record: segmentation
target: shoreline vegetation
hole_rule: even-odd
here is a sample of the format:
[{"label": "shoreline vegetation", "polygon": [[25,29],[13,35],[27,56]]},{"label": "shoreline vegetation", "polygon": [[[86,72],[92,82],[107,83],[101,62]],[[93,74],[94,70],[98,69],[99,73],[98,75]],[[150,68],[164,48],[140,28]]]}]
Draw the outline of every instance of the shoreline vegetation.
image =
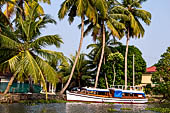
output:
[{"label": "shoreline vegetation", "polygon": [[[44,103],[48,104],[49,103],[65,103],[69,102],[70,104],[70,101],[66,101],[66,95],[62,94],[64,95],[48,95],[48,99],[47,101],[45,97],[46,95],[44,94],[35,93],[31,94],[8,94],[4,95],[0,94],[0,101],[1,105],[3,103],[10,103],[8,104],[17,103],[22,103],[30,105],[33,104]],[[170,101],[163,99],[161,95],[160,96],[156,96],[152,95],[154,96],[149,96],[148,99],[148,103],[146,104],[170,104]],[[92,102],[81,102],[84,103],[88,103],[88,104]],[[107,104],[115,104],[113,103],[104,103]]]}]

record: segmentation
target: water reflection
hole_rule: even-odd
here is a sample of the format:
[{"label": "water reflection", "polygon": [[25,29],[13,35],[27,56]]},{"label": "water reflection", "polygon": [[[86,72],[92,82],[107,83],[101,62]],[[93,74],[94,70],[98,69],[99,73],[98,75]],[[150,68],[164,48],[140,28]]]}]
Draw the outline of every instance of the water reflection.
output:
[{"label": "water reflection", "polygon": [[[110,108],[115,109],[119,112],[117,113],[156,113],[151,111],[146,111],[145,108],[150,107],[156,107],[155,105],[141,104],[110,104],[92,103],[55,103],[51,104],[40,104],[32,106],[21,104],[0,104],[0,113],[112,113],[107,110]],[[130,108],[133,110],[121,110],[121,108]],[[158,104],[157,106],[159,106]]]},{"label": "water reflection", "polygon": [[[66,106],[66,112],[69,113],[111,113],[107,110],[110,108],[117,110],[120,113],[133,113],[131,112],[136,113],[155,113],[150,111],[145,111],[145,108],[149,106],[146,104],[102,104],[98,103],[100,104],[94,103],[89,104],[79,103],[67,103]],[[130,108],[133,110],[121,110],[121,108]]]}]

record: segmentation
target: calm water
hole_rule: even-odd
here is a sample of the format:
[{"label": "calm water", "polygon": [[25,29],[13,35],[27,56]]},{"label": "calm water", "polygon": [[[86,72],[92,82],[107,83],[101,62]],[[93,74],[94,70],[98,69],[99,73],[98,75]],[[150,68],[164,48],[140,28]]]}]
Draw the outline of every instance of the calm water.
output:
[{"label": "calm water", "polygon": [[[133,105],[129,104],[111,104],[93,103],[88,104],[84,103],[62,103],[44,104],[40,104],[32,106],[21,104],[17,104],[18,103],[14,104],[0,104],[0,113],[112,113],[107,110],[110,108],[118,110],[118,112],[116,113],[156,113],[151,111],[146,111],[145,108],[150,107],[161,107],[161,105],[139,104],[138,105],[136,104]],[[120,108],[129,108],[133,109],[129,111],[125,110],[120,110]]]}]

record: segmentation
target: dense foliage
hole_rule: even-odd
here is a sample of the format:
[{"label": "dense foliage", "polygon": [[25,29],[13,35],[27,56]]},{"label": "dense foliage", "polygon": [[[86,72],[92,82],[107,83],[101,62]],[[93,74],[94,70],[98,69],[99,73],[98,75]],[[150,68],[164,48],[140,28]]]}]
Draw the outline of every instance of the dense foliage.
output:
[{"label": "dense foliage", "polygon": [[165,98],[169,98],[170,100],[170,47],[168,47],[166,51],[166,52],[161,55],[161,59],[159,60],[157,64],[155,64],[156,68],[157,71],[153,74],[152,79],[153,82],[157,84],[160,84],[155,87],[157,88],[154,88],[155,93],[156,92],[159,92],[159,94],[163,94]]},{"label": "dense foliage", "polygon": [[[139,49],[133,46],[129,46],[128,63],[128,85],[132,85],[133,79],[133,54],[135,54],[135,83],[136,85],[140,84],[142,75],[143,72],[144,74],[146,67],[146,63],[142,57],[142,54]],[[124,83],[124,62],[123,62],[120,60],[115,63],[116,76],[115,81],[115,85],[123,85]],[[103,69],[104,73],[105,71],[107,72],[107,76],[109,81],[108,81],[111,86],[113,84],[114,72],[112,67],[113,63],[111,62],[106,62],[106,64]],[[121,55],[124,55],[126,46],[117,46],[119,47],[115,47],[112,51],[113,51],[113,53],[117,51],[123,54]]]},{"label": "dense foliage", "polygon": [[[108,36],[106,36],[105,55],[104,53],[105,61],[105,65],[103,61],[103,63],[101,69],[99,80],[99,87],[104,88],[106,88],[106,84],[104,75],[106,74],[108,79],[109,86],[113,84],[114,74],[113,63],[114,65],[116,75],[115,80],[115,85],[124,85],[124,63],[121,56],[124,55],[122,56],[126,55],[124,54],[126,50],[126,46],[124,46],[120,44],[113,40],[109,40]],[[142,54],[140,50],[134,46],[129,46],[128,63],[128,85],[132,85],[133,79],[133,53],[135,56],[135,84],[137,85],[141,83],[142,72],[143,73],[144,73],[146,69],[146,63],[142,56]],[[90,64],[92,71],[93,69],[92,74],[93,78],[95,78],[96,68],[99,60],[101,49],[102,43],[100,39],[101,38],[97,39],[97,43],[95,44],[91,44],[87,47],[92,47],[92,49],[90,53],[88,55],[89,60],[91,61]],[[120,57],[117,56],[119,60],[114,60],[117,62],[113,62],[108,59],[109,54],[113,53],[117,53],[118,52],[122,54],[119,54]]]}]

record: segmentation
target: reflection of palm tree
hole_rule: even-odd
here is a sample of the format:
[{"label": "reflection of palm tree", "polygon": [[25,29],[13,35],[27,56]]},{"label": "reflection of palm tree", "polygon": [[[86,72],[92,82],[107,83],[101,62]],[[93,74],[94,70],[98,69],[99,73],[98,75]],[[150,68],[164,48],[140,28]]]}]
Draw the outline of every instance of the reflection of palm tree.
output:
[{"label": "reflection of palm tree", "polygon": [[0,36],[0,56],[5,60],[0,62],[1,63],[1,67],[9,67],[11,72],[13,73],[13,75],[4,93],[5,94],[7,93],[15,77],[18,76],[18,78],[21,78],[24,74],[27,78],[31,77],[34,81],[34,83],[39,83],[40,81],[43,85],[43,87],[46,92],[46,97],[47,99],[47,95],[46,80],[54,85],[56,84],[57,80],[57,74],[55,70],[46,62],[47,61],[51,61],[55,59],[63,58],[63,57],[62,53],[42,49],[42,47],[44,47],[48,45],[54,45],[58,48],[62,42],[58,35],[51,35],[43,36],[38,38],[37,35],[38,37],[41,33],[40,32],[40,28],[44,28],[47,23],[57,23],[47,15],[40,16],[36,11],[37,7],[36,5],[33,9],[29,9],[30,15],[26,16],[26,20],[23,20],[21,16],[19,18],[18,25],[16,26],[16,30],[12,31],[11,30],[10,28],[6,28],[6,32],[1,33]]},{"label": "reflection of palm tree", "polygon": [[96,22],[94,21],[96,16],[95,17],[95,12],[93,11],[94,9],[91,4],[88,0],[65,0],[62,4],[58,14],[60,19],[64,18],[67,13],[69,12],[69,22],[72,23],[74,19],[75,16],[77,16],[81,17],[81,35],[78,51],[72,68],[69,79],[68,80],[64,87],[60,92],[60,94],[63,94],[66,89],[71,81],[76,65],[77,62],[79,57],[81,48],[82,46],[84,35],[84,19],[86,15],[90,20]]},{"label": "reflection of palm tree", "polygon": [[125,21],[126,29],[127,29],[126,32],[127,39],[126,44],[125,63],[125,89],[127,86],[127,61],[128,49],[128,45],[130,37],[136,37],[140,38],[142,36],[143,38],[145,30],[144,29],[139,20],[140,19],[145,23],[148,25],[150,24],[151,20],[151,14],[148,12],[144,10],[140,9],[141,7],[142,9],[141,4],[145,1],[147,0],[123,0],[122,4],[119,3],[119,8],[125,11],[125,13],[129,18],[129,20],[127,21]]}]

